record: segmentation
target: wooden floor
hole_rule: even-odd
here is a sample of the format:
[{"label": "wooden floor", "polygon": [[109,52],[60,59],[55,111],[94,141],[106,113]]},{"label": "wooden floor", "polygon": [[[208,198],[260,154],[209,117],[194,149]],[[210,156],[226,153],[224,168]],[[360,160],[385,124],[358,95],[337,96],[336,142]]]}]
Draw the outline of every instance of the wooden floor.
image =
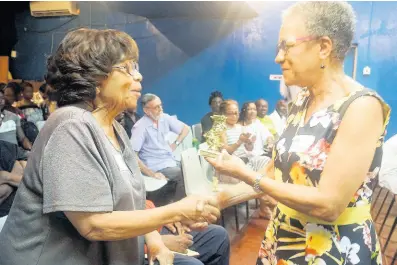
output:
[{"label": "wooden floor", "polygon": [[242,231],[235,239],[232,243],[231,254],[230,265],[255,265],[260,245],[264,237],[268,221],[260,218],[252,217],[248,224]]}]

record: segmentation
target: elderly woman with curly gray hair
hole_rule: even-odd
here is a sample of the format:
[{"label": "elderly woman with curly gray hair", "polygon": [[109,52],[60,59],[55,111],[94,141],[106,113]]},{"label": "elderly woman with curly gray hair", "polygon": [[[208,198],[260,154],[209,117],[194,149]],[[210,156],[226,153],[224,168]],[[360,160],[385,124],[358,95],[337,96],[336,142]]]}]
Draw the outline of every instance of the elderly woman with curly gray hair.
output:
[{"label": "elderly woman with curly gray hair", "polygon": [[59,109],[50,116],[35,143],[11,210],[0,235],[0,264],[15,265],[27,264],[46,265],[52,264],[65,265],[144,265],[144,241],[148,248],[150,265],[157,259],[160,265],[173,265],[174,255],[164,244],[156,229],[163,225],[178,222],[197,228],[206,226],[207,222],[214,222],[220,214],[215,201],[205,197],[191,196],[168,206],[145,210],[145,189],[135,153],[130,146],[127,134],[115,118],[121,112],[130,108],[135,109],[141,93],[141,76],[138,66],[138,48],[134,40],[126,33],[115,30],[78,29],[67,34],[55,54],[48,59],[46,82],[56,91]]},{"label": "elderly woman with curly gray hair", "polygon": [[287,125],[274,148],[272,161],[259,173],[246,168],[240,160],[224,152],[216,159],[207,158],[218,171],[235,177],[245,182],[218,194],[218,199],[223,207],[254,197],[269,195],[278,201],[273,218],[269,224],[259,252],[258,265],[270,264],[275,265],[309,264],[314,265],[352,264],[369,265],[381,264],[381,256],[379,243],[370,213],[370,207],[377,177],[381,164],[383,140],[391,109],[378,95],[344,74],[343,61],[351,45],[355,30],[355,15],[351,6],[345,2],[323,2],[298,2],[286,10],[283,16],[275,61],[281,66],[285,83],[306,88],[297,97],[290,107],[287,119]]}]

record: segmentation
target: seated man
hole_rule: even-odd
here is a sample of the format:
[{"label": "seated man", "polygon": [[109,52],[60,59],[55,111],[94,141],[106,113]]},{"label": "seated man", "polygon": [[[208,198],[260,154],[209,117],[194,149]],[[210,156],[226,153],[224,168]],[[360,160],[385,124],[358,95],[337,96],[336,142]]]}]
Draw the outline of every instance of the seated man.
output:
[{"label": "seated man", "polygon": [[128,109],[123,112],[119,114],[116,118],[117,121],[122,125],[126,132],[129,138],[131,138],[131,131],[136,122],[142,117],[140,115],[136,113],[135,109]]},{"label": "seated man", "polygon": [[[186,124],[167,114],[163,113],[162,102],[158,96],[151,94],[145,94],[141,100],[142,106],[145,114],[134,126],[131,133],[131,141],[132,147],[138,154],[140,160],[139,165],[143,174],[160,178],[164,175],[172,183],[176,183],[175,194],[168,194],[166,198],[162,198],[168,203],[182,199],[185,195],[183,176],[180,163],[173,158],[173,152],[186,136],[189,132],[189,128]],[[167,135],[172,132],[178,135],[175,142],[170,145],[167,140]],[[162,202],[154,201],[158,205],[164,205],[164,201]]]},{"label": "seated man", "polygon": [[209,104],[211,108],[211,112],[207,113],[201,120],[202,131],[203,141],[205,141],[204,134],[208,132],[212,127],[213,123],[211,116],[220,114],[220,106],[223,101],[223,97],[222,93],[218,91],[213,91],[215,92],[212,92],[209,98]]},{"label": "seated man", "polygon": [[[186,256],[178,254],[175,254],[174,265],[229,265],[230,247],[230,241],[227,232],[223,227],[216,225],[209,225],[208,228],[203,231],[191,231],[179,223],[166,225],[165,227],[160,228],[160,233],[165,246],[172,251],[179,253],[185,253],[189,249],[199,253],[199,256],[195,257]],[[152,202],[147,200],[146,203],[146,209],[156,208]]]}]

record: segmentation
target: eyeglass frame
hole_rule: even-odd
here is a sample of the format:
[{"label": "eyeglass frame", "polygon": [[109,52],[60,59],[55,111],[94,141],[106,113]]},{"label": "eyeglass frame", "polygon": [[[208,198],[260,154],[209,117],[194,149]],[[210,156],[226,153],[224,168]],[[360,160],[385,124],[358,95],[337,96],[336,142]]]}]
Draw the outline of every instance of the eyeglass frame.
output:
[{"label": "eyeglass frame", "polygon": [[[138,74],[142,75],[141,74],[139,71],[139,64],[137,62],[133,61],[130,63],[131,67],[131,73],[127,66],[122,65],[118,66],[112,66],[112,70],[113,69],[125,70],[122,72],[124,72],[129,75],[135,79],[135,75]],[[127,62],[126,64],[128,64]]]},{"label": "eyeglass frame", "polygon": [[[294,40],[294,44],[292,45],[287,45],[287,41],[289,40],[285,40],[285,39],[278,43],[276,49],[276,57],[279,53],[281,49],[282,50],[284,51],[284,55],[287,55],[290,48],[297,46],[305,42],[306,42],[318,39],[318,37],[310,36],[304,36],[306,37],[302,37],[296,38]],[[300,43],[296,43],[299,41],[300,41]]]}]

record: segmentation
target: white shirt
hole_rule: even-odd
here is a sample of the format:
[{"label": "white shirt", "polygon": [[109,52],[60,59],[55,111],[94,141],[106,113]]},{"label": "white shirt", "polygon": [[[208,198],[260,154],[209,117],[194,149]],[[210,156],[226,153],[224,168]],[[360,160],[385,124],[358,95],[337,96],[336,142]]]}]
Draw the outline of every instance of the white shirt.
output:
[{"label": "white shirt", "polygon": [[269,137],[272,137],[272,135],[266,127],[257,119],[256,120],[249,125],[248,125],[244,127],[244,131],[256,136],[256,140],[255,141],[253,150],[250,153],[250,155],[255,156],[259,156],[263,154],[264,152],[264,147]]},{"label": "white shirt", "polygon": [[380,172],[379,175],[379,185],[390,190],[395,194],[397,194],[397,135],[394,135],[388,140],[384,143],[383,148],[383,154]]},{"label": "white shirt", "polygon": [[281,135],[285,128],[286,124],[286,117],[281,117],[275,109],[269,116],[271,120],[272,120],[278,135]]}]

